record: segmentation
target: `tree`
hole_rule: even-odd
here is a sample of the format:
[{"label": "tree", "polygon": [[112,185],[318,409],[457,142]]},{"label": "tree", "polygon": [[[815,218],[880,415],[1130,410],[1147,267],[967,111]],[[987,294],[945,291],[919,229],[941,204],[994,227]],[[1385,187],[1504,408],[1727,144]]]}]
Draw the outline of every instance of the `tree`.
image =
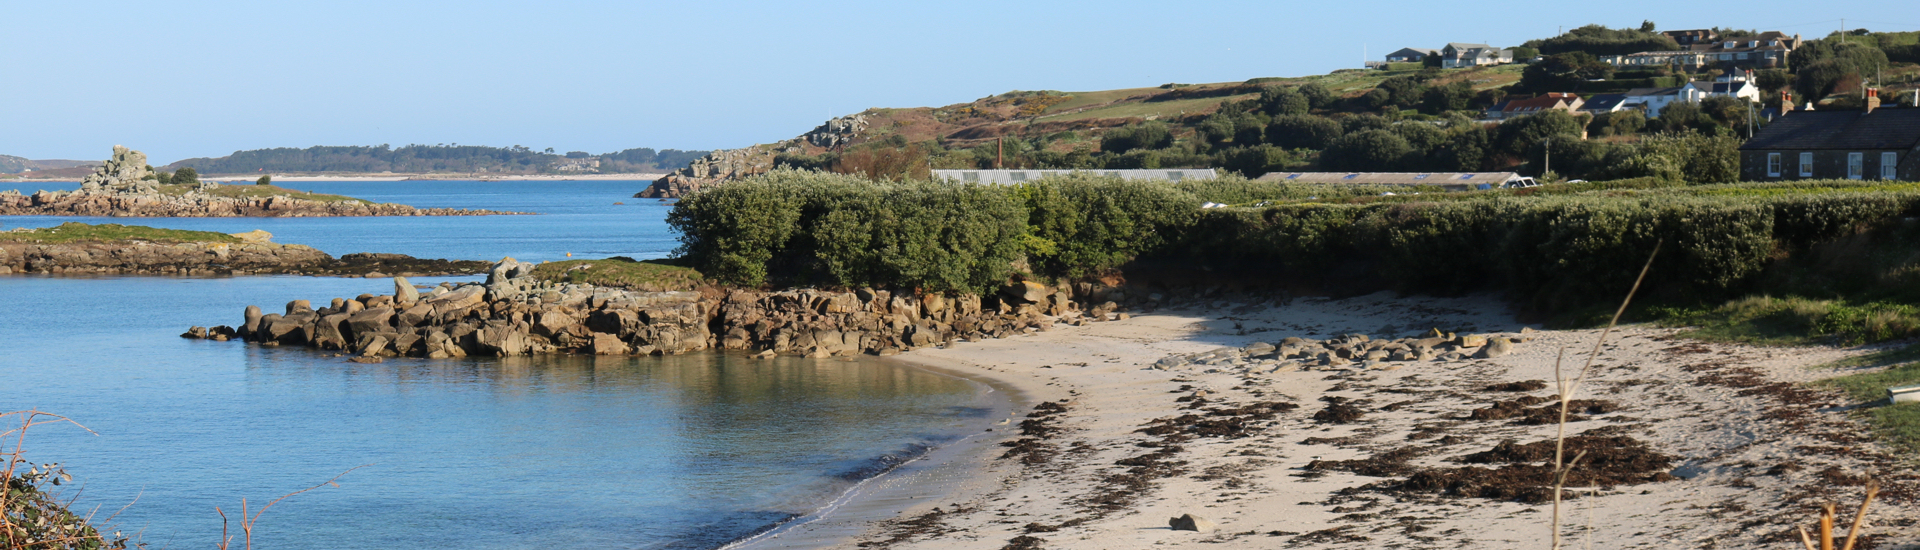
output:
[{"label": "tree", "polygon": [[1534,93],[1578,91],[1588,80],[1606,79],[1612,76],[1614,67],[1585,52],[1576,51],[1548,56],[1540,62],[1532,64],[1524,69],[1518,88]]},{"label": "tree", "polygon": [[1651,34],[1656,32],[1656,24],[1650,20],[1644,20],[1638,30],[1641,32]]},{"label": "tree", "polygon": [[1588,126],[1589,135],[1593,137],[1621,136],[1636,134],[1646,126],[1647,120],[1642,110],[1636,109],[1628,109],[1598,115]]},{"label": "tree", "polygon": [[171,179],[171,184],[186,185],[191,185],[199,183],[198,173],[193,167],[184,167],[177,170]]},{"label": "tree", "polygon": [[1262,90],[1261,99],[1262,110],[1273,115],[1290,115],[1305,114],[1311,109],[1311,103],[1309,99],[1293,88],[1278,86],[1271,86]]},{"label": "tree", "polygon": [[1323,149],[1344,133],[1339,123],[1327,118],[1313,115],[1289,115],[1274,118],[1265,130],[1266,142],[1279,147],[1291,149]]},{"label": "tree", "polygon": [[268,186],[272,185],[270,175],[263,175],[256,180],[256,185]]},{"label": "tree", "polygon": [[1428,88],[1421,103],[1421,111],[1430,114],[1440,114],[1450,111],[1463,110],[1468,109],[1471,105],[1475,92],[1470,84],[1466,82],[1456,82],[1456,83]]},{"label": "tree", "polygon": [[1163,149],[1174,143],[1170,128],[1162,121],[1150,121],[1108,131],[1101,139],[1101,150],[1109,153],[1122,154],[1135,149]]},{"label": "tree", "polygon": [[1217,111],[1204,119],[1195,128],[1196,134],[1211,146],[1218,147],[1222,144],[1236,137],[1234,119],[1224,112]]},{"label": "tree", "polygon": [[1755,84],[1767,93],[1771,94],[1785,88],[1791,83],[1792,77],[1785,69],[1765,69],[1755,73]]},{"label": "tree", "polygon": [[1514,118],[1501,123],[1498,128],[1499,133],[1493,151],[1515,157],[1520,157],[1539,141],[1557,135],[1570,135],[1577,138],[1583,126],[1582,120],[1569,113],[1561,110],[1549,110],[1538,113]]},{"label": "tree", "polygon": [[1330,107],[1337,98],[1333,92],[1320,83],[1308,83],[1298,87],[1297,91],[1308,99],[1311,108],[1322,109]]},{"label": "tree", "polygon": [[1391,131],[1376,129],[1347,135],[1336,140],[1321,154],[1320,161],[1323,168],[1339,171],[1391,171],[1399,168],[1414,151],[1407,141]]},{"label": "tree", "polygon": [[1538,48],[1541,53],[1549,55],[1578,51],[1597,56],[1620,55],[1649,51],[1669,51],[1682,49],[1672,38],[1643,29],[1647,26],[1643,23],[1641,29],[1612,29],[1599,25],[1588,25],[1570,30],[1564,34],[1550,39],[1528,42],[1526,46]]}]

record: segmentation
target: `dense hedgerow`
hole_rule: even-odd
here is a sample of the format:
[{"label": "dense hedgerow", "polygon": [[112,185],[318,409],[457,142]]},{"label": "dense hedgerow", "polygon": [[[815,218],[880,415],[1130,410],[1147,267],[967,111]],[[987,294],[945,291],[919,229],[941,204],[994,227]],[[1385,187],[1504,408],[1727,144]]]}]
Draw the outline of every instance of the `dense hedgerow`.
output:
[{"label": "dense hedgerow", "polygon": [[[1513,190],[1362,197],[1352,187],[1292,185],[1232,178],[1170,184],[1080,174],[1000,187],[938,182],[875,183],[853,177],[800,171],[779,171],[697,193],[683,200],[669,219],[682,233],[683,251],[695,267],[727,282],[907,287],[935,290],[982,290],[1003,282],[1022,264],[1036,276],[1069,278],[1100,275],[1137,261],[1265,276],[1276,284],[1447,293],[1502,289],[1530,311],[1570,312],[1610,303],[1625,291],[1658,241],[1665,245],[1647,280],[1650,299],[1698,303],[1729,298],[1777,282],[1761,273],[1793,254],[1920,213],[1920,185],[1878,182],[1813,182],[1688,186],[1652,179]],[[1206,201],[1239,204],[1274,203],[1266,207],[1199,208]],[[1906,259],[1873,268],[1900,270]]]}]

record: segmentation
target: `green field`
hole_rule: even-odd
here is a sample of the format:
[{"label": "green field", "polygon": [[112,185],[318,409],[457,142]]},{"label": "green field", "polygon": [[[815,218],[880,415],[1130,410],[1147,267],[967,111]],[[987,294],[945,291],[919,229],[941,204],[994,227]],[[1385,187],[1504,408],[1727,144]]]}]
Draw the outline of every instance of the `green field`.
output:
[{"label": "green field", "polygon": [[573,260],[542,263],[535,268],[533,275],[542,280],[560,283],[580,283],[650,292],[690,290],[699,286],[704,279],[700,272],[689,268],[675,266],[653,261],[636,261],[617,257],[600,260]]},{"label": "green field", "polygon": [[226,234],[214,232],[180,230],[113,224],[92,225],[75,222],[67,222],[55,227],[41,228],[28,231],[12,231],[0,233],[0,241],[58,244],[87,241],[100,242],[125,241],[138,241],[184,243],[208,242],[213,243],[240,243],[242,239]]}]

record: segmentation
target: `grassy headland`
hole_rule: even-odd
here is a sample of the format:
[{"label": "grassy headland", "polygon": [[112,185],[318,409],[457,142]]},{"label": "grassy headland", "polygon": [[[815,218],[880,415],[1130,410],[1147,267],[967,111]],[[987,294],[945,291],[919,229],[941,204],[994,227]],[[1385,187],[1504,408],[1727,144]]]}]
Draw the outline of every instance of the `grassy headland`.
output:
[{"label": "grassy headland", "polygon": [[622,256],[600,260],[572,260],[541,263],[534,271],[534,276],[542,280],[560,283],[580,283],[642,291],[678,291],[695,289],[705,280],[700,272],[693,269],[671,265],[658,261],[636,261]]}]

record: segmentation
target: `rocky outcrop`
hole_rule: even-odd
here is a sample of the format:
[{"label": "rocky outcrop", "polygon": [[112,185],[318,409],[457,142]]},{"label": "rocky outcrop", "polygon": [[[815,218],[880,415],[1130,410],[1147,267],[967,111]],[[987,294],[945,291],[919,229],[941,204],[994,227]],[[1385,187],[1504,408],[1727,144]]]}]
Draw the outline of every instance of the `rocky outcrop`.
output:
[{"label": "rocky outcrop", "polygon": [[414,295],[364,295],[316,309],[300,301],[288,304],[285,314],[264,314],[250,306],[235,334],[250,341],[278,345],[300,345],[378,356],[454,357],[563,353],[609,355],[675,354],[708,349],[736,350],[823,357],[860,354],[889,355],[910,349],[1050,330],[1056,323],[1079,324],[1105,320],[1115,306],[1110,302],[1086,311],[1077,304],[1105,300],[1115,290],[1083,284],[1072,289],[1020,284],[994,295],[898,294],[883,290],[832,291],[815,289],[648,292],[542,281],[533,276],[533,265],[508,258],[493,266],[485,283],[444,284]]},{"label": "rocky outcrop", "polygon": [[146,154],[115,144],[112,158],[82,180],[81,191],[88,193],[155,193],[158,189],[155,173],[148,164]]},{"label": "rocky outcrop", "polygon": [[850,115],[834,118],[801,136],[800,139],[815,146],[830,149],[838,149],[843,146],[851,144],[852,140],[868,127],[868,121],[866,115],[857,113]]},{"label": "rocky outcrop", "polygon": [[774,167],[775,149],[767,147],[752,147],[742,149],[718,150],[694,161],[688,166],[667,175],[655,181],[652,186],[635,195],[636,198],[676,198],[709,186],[733,179],[765,173]]},{"label": "rocky outcrop", "polygon": [[48,243],[7,239],[8,232],[0,232],[0,275],[19,274],[90,275],[162,275],[207,276],[262,274],[285,274],[386,277],[392,274],[427,275],[452,275],[484,272],[489,263],[473,261],[423,260],[396,254],[356,253],[337,258],[305,245],[272,243],[264,230],[242,235],[240,243],[219,243],[203,242],[177,243],[134,240]]},{"label": "rocky outcrop", "polygon": [[179,185],[160,186],[143,153],[116,145],[113,158],[82,180],[81,189],[71,192],[41,190],[28,196],[15,190],[0,192],[0,215],[44,215],[122,217],[338,217],[361,216],[458,216],[520,214],[512,212],[442,208],[419,208],[398,204],[379,204],[356,200],[315,200],[286,194],[258,197],[216,193],[220,185],[209,182],[191,186]]}]

